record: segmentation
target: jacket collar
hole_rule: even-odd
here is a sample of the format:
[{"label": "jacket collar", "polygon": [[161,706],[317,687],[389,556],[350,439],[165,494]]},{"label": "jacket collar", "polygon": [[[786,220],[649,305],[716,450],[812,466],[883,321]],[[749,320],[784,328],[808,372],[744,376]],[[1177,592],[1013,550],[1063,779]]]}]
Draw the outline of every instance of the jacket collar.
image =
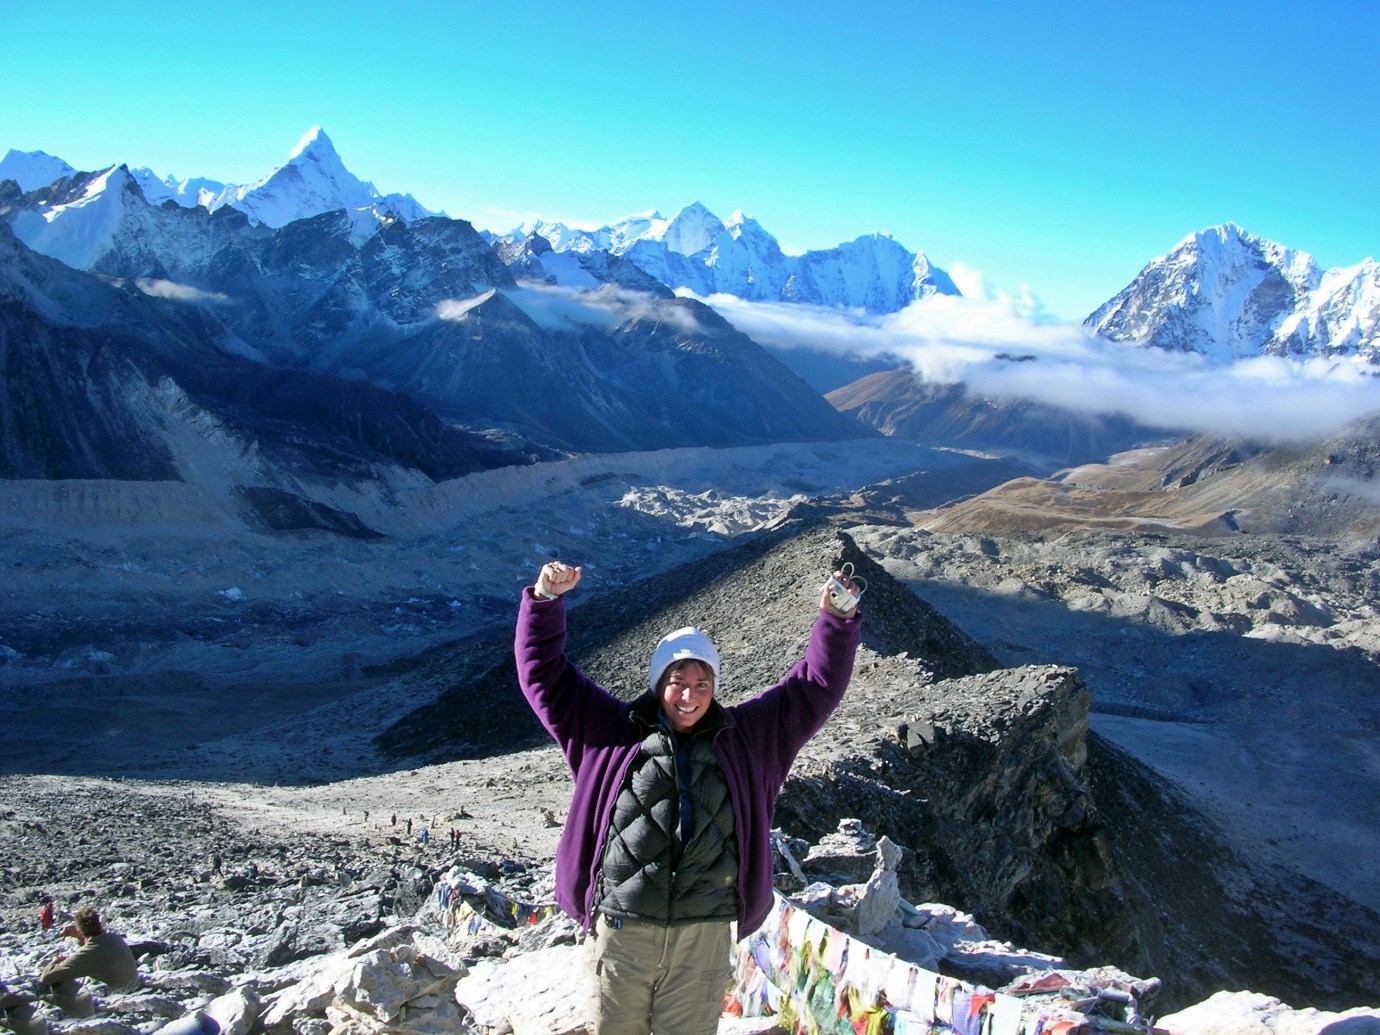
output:
[{"label": "jacket collar", "polygon": [[[660,700],[656,694],[648,690],[632,702],[629,707],[629,717],[645,729],[658,725],[661,712]],[[691,731],[692,737],[733,725],[731,713],[715,699],[711,700],[709,707],[705,715]]]}]

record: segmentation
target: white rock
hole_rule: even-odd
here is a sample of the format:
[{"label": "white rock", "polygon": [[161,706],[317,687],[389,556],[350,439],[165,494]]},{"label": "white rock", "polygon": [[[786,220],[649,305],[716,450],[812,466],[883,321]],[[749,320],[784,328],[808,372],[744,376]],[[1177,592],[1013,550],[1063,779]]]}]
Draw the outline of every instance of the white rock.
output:
[{"label": "white rock", "polygon": [[262,1008],[262,1001],[252,988],[242,987],[222,995],[206,1005],[203,1012],[219,1025],[220,1035],[246,1035],[254,1027]]},{"label": "white rock", "polygon": [[326,1012],[328,1007],[342,1012],[341,1025],[377,1030],[397,1023],[402,1030],[425,1030],[434,1022],[418,1017],[426,1010],[413,1008],[404,1020],[404,1012],[415,1001],[430,997],[431,1003],[450,999],[450,990],[462,972],[445,960],[428,955],[428,947],[451,956],[437,938],[420,935],[413,927],[396,927],[346,950],[323,959],[318,967],[296,984],[270,997],[270,1004],[263,1014],[263,1025],[268,1028],[301,1014]]},{"label": "white rock", "polygon": [[455,998],[473,1014],[477,1023],[495,1033],[511,1031],[515,1035],[582,1035],[587,1029],[587,1009],[581,946],[559,946],[520,955],[508,961],[481,961],[456,985]]},{"label": "white rock", "polygon": [[901,850],[884,834],[877,843],[877,859],[873,873],[860,890],[853,916],[853,931],[861,937],[877,933],[896,920],[901,899],[896,871],[902,855]]},{"label": "white rock", "polygon": [[[984,941],[988,939],[988,933],[973,921],[973,917],[949,906],[937,903],[925,903],[914,907],[914,916],[924,918],[920,927],[931,934],[942,944],[949,948],[963,941]],[[914,920],[909,918],[905,922],[907,927],[914,926]]]},{"label": "white rock", "polygon": [[188,1013],[177,1019],[157,1029],[156,1035],[218,1035],[219,1029],[219,1022],[215,1019],[208,1016],[201,1009]]},{"label": "white rock", "polygon": [[1297,1010],[1270,996],[1247,991],[1235,992],[1221,991],[1202,1002],[1177,1013],[1160,1018],[1155,1026],[1176,1035],[1324,1035],[1380,1035],[1380,1008],[1355,1008],[1338,1014],[1309,1008]]},{"label": "white rock", "polygon": [[460,1007],[453,998],[429,996],[424,1003],[409,1003],[398,1019],[384,1029],[386,1033],[396,1032],[411,1035],[452,1035],[463,1028],[464,1016]]},{"label": "white rock", "polygon": [[876,933],[858,937],[864,942],[924,969],[937,971],[939,963],[949,952],[949,946],[942,944],[927,931],[905,927],[897,923],[892,923]]},{"label": "white rock", "polygon": [[337,982],[342,983],[353,969],[353,961],[342,954],[335,954],[320,961],[319,968],[296,983],[268,997],[268,1004],[263,1014],[264,1027],[272,1028],[300,1014],[321,1013],[335,997]]},{"label": "white rock", "polygon": [[433,990],[422,986],[418,981],[410,957],[405,948],[401,947],[392,951],[381,949],[357,959],[343,986],[336,985],[337,995],[363,1012],[369,1012],[381,1022],[387,1022],[398,1016],[406,1002]]}]

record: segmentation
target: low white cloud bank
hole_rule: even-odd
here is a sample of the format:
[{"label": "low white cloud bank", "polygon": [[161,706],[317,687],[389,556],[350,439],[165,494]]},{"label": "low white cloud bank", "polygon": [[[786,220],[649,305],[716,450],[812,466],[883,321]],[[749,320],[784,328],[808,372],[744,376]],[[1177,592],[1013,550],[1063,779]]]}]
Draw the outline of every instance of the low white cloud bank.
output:
[{"label": "low white cloud bank", "polygon": [[703,334],[703,329],[690,311],[644,293],[607,284],[593,291],[557,285],[548,285],[525,281],[515,290],[505,291],[505,295],[539,326],[550,332],[571,332],[587,326],[604,332],[630,320],[647,319],[669,325],[676,333]]},{"label": "low white cloud bank", "polygon": [[231,302],[231,298],[223,293],[208,291],[165,279],[151,278],[138,278],[135,283],[139,290],[148,296],[157,297],[173,301],[198,304],[223,305]]},{"label": "low white cloud bank", "polygon": [[1211,366],[1204,357],[1106,341],[1073,324],[1041,317],[1040,301],[1031,294],[986,296],[978,273],[959,268],[954,279],[973,289],[976,297],[931,296],[895,314],[875,315],[781,303],[751,302],[722,294],[703,299],[736,327],[762,344],[783,348],[803,348],[866,359],[893,357],[913,368],[924,381],[964,385],[979,396],[1032,401],[1088,413],[1123,416],[1160,429],[1282,441],[1319,437],[1380,408],[1380,371],[1359,360],[1334,358],[1296,361],[1264,356],[1225,366]]},{"label": "low white cloud bank", "polygon": [[438,318],[445,321],[462,321],[470,311],[493,296],[494,292],[491,290],[480,295],[465,299],[443,299],[437,304],[435,312]]},{"label": "low white cloud bank", "polygon": [[524,282],[516,291],[507,291],[507,297],[543,329],[558,333],[571,331],[585,326],[608,331],[618,322],[615,299],[561,286]]}]

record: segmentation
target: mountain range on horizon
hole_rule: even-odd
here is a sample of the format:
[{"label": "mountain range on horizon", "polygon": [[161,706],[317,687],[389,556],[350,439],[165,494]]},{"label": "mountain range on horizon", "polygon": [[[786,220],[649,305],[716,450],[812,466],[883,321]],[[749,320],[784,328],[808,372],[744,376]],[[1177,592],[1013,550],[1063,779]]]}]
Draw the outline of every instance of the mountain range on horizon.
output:
[{"label": "mountain range on horizon", "polygon": [[[932,295],[961,295],[951,277],[921,252],[911,252],[885,233],[866,234],[833,248],[789,256],[760,223],[737,210],[725,221],[695,201],[669,217],[647,211],[592,231],[547,221],[530,222],[504,233],[481,232],[519,279],[578,290],[614,283],[636,288],[650,280],[704,298],[721,293],[752,301],[786,302],[875,314],[893,313]],[[1353,355],[1371,363],[1380,362],[1380,266],[1370,257],[1351,267],[1322,270],[1308,254],[1249,234],[1237,225],[1228,223],[1191,233],[1165,255],[1152,259],[1125,289],[1085,318],[1084,327],[1107,340],[1199,353],[1216,364],[1263,354],[1292,357]],[[361,243],[386,223],[446,216],[426,209],[409,195],[384,195],[349,172],[325,131],[315,126],[297,144],[286,162],[255,183],[239,186],[204,178],[182,179],[124,166],[151,206],[169,202],[214,213],[224,207],[242,212],[254,223],[275,229],[341,208],[350,216],[352,238]],[[85,251],[102,234],[89,213],[119,165],[94,175],[82,197],[42,210],[43,231],[16,225],[17,236],[37,250],[82,269],[93,260]],[[80,174],[65,162],[46,153],[10,151],[0,162],[0,180],[11,178],[25,195]]]},{"label": "mountain range on horizon", "polygon": [[65,178],[22,195],[13,180],[0,187],[0,348],[8,357],[0,399],[0,478],[20,479],[209,480],[210,490],[269,528],[297,522],[367,535],[336,498],[343,484],[371,484],[389,492],[418,480],[437,482],[479,470],[580,453],[857,438],[870,434],[707,306],[649,282],[637,293],[606,292],[577,303],[522,290],[496,252],[467,222],[442,217],[386,218],[362,241],[353,214],[338,208],[271,228],[236,208],[150,204],[136,178],[124,166]]},{"label": "mountain range on horizon", "polygon": [[[540,224],[557,254],[572,253],[586,261],[597,253],[624,258],[668,287],[691,289],[702,296],[722,292],[753,300],[773,299],[888,313],[933,293],[959,294],[949,275],[884,234],[869,234],[831,249],[789,257],[757,222],[737,213],[725,224],[696,201],[668,220],[657,213],[635,216],[590,233],[550,223]],[[360,243],[390,219],[416,220],[446,215],[425,209],[409,195],[384,195],[348,171],[326,133],[316,126],[303,137],[284,164],[256,183],[240,186],[204,178],[161,177],[148,168],[123,166],[151,205],[167,202],[213,212],[226,207],[242,212],[255,223],[275,229],[340,208],[349,213],[353,237]],[[27,193],[80,174],[62,160],[41,152],[23,153],[11,150],[0,163],[0,179],[12,179]],[[46,214],[49,227],[41,234],[18,233],[32,247],[81,269],[92,260],[82,251],[93,236],[84,225],[80,234],[59,228],[72,213]],[[598,283],[583,264],[548,260],[546,266],[530,247],[521,253],[526,278],[581,289]],[[69,205],[85,207],[106,190],[106,179],[122,166],[101,170],[83,196]],[[509,248],[534,236],[532,227],[522,227],[505,234],[484,233],[486,240]]]},{"label": "mountain range on horizon", "polygon": [[[387,485],[419,476],[436,481],[474,470],[569,454],[938,433],[968,446],[1024,449],[1074,464],[1166,433],[1124,420],[971,396],[963,386],[864,376],[903,365],[882,354],[859,358],[757,343],[702,298],[721,293],[835,314],[890,313],[958,292],[948,275],[885,235],[868,235],[830,250],[787,257],[763,227],[738,212],[725,222],[697,203],[668,219],[653,212],[592,233],[549,224],[486,236],[464,220],[427,212],[406,195],[383,196],[350,173],[320,129],[308,133],[284,165],[247,187],[165,179],[121,165],[84,173],[47,154],[10,152],[0,163],[0,338],[13,356],[0,405],[0,478],[166,478],[205,469],[208,447],[235,484],[310,497],[310,505],[273,503],[269,524],[287,510],[333,526],[351,527],[339,497],[324,485],[342,473]],[[1380,344],[1380,271],[1371,259],[1348,270],[1320,271],[1310,258],[1227,225],[1192,235],[1089,319],[1089,327],[1110,340],[1200,353],[1210,363],[1258,355],[1343,357],[1374,366]],[[1014,348],[992,362],[1016,366],[1029,358]]]}]

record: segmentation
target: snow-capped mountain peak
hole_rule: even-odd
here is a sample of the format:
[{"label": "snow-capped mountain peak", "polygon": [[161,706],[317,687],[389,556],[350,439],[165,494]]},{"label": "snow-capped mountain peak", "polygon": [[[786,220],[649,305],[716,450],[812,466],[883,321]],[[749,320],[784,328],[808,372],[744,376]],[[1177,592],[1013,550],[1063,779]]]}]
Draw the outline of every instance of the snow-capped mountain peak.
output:
[{"label": "snow-capped mountain peak", "polygon": [[359,179],[346,168],[328,135],[318,125],[303,135],[285,163],[259,183],[264,184],[294,166],[307,182],[314,180],[322,186],[344,191],[360,189],[368,196],[377,197],[378,193],[373,184]]},{"label": "snow-capped mountain peak", "polygon": [[312,151],[320,155],[332,155],[339,161],[333,145],[329,138],[320,126],[313,126],[302,137],[289,155],[288,161],[292,162],[308,151]]},{"label": "snow-capped mountain peak", "polygon": [[205,207],[213,211],[226,204],[246,213],[254,221],[273,228],[342,208],[350,214],[354,237],[359,241],[375,233],[381,221],[399,217],[408,221],[436,215],[418,204],[410,195],[380,195],[372,183],[359,179],[345,167],[329,137],[321,127],[315,125],[301,138],[286,162],[260,181],[244,186],[228,189]]},{"label": "snow-capped mountain peak", "polygon": [[327,135],[316,126],[299,140],[288,161],[260,180],[234,189],[227,203],[244,212],[254,221],[275,228],[303,218],[336,208],[344,208],[351,212],[369,208],[378,194],[372,185],[357,178],[345,168]]},{"label": "snow-capped mountain peak", "polygon": [[41,151],[26,152],[10,149],[0,163],[0,180],[8,179],[16,182],[23,191],[28,192],[48,185],[64,177],[74,175],[77,171],[61,159]]},{"label": "snow-capped mountain peak", "polygon": [[15,213],[12,224],[15,235],[32,249],[56,259],[76,269],[88,269],[107,251],[124,224],[133,194],[137,206],[144,204],[137,183],[126,166],[113,166],[90,176],[85,183],[74,182],[73,191],[57,203]]},{"label": "snow-capped mountain peak", "polygon": [[[438,215],[423,208],[409,195],[380,195],[373,185],[354,176],[344,165],[325,131],[315,127],[301,138],[288,161],[261,180],[246,186],[224,185],[215,180],[160,178],[153,170],[116,165],[95,174],[69,173],[74,178],[61,197],[17,213],[11,220],[16,235],[32,248],[79,269],[91,269],[111,247],[116,234],[139,234],[149,205],[157,206],[171,199],[184,208],[200,207],[212,212],[227,206],[244,212],[252,221],[275,230],[296,221],[344,210],[349,218],[352,238],[357,244],[376,234],[382,224],[400,219],[407,223]],[[47,163],[22,155],[8,158],[8,168],[29,182],[71,169],[65,162],[43,156]]]},{"label": "snow-capped mountain peak", "polygon": [[1243,265],[1248,266],[1259,258],[1277,269],[1296,287],[1306,290],[1316,285],[1319,272],[1311,256],[1251,234],[1233,222],[1227,222],[1187,236],[1166,256],[1157,261],[1191,262],[1201,269],[1210,269],[1221,278],[1238,275]]},{"label": "snow-capped mountain peak", "polygon": [[174,175],[162,177],[146,166],[130,169],[131,174],[139,184],[149,202],[154,205],[170,200],[185,208],[205,207],[212,209],[227,191],[227,185],[219,181],[203,178],[180,179]]},{"label": "snow-capped mountain peak", "polygon": [[670,251],[683,255],[693,255],[707,247],[726,229],[724,223],[700,202],[696,201],[682,209],[660,229],[648,235],[650,239],[662,241]]},{"label": "snow-capped mountain peak", "polygon": [[769,240],[776,246],[776,239],[755,219],[744,214],[739,208],[726,220],[724,225],[727,233],[736,240],[748,239],[755,240]]},{"label": "snow-capped mountain peak", "polygon": [[563,252],[585,253],[594,250],[607,250],[610,246],[609,232],[607,227],[592,231],[566,225],[560,222],[537,219],[523,223],[516,233],[523,238],[538,236],[546,240],[554,251]]},{"label": "snow-capped mountain peak", "polygon": [[608,248],[616,254],[620,254],[637,241],[660,229],[667,222],[659,210],[653,209],[620,219],[607,227],[609,242]]},{"label": "snow-capped mountain peak", "polygon": [[1149,263],[1129,286],[1086,320],[1084,324],[1107,339],[1202,354],[1218,364],[1261,355],[1325,355],[1354,352],[1380,357],[1380,269],[1371,259],[1348,269],[1321,271],[1311,255],[1253,235],[1231,222],[1188,235],[1173,250]]},{"label": "snow-capped mountain peak", "polygon": [[[937,293],[959,295],[950,277],[921,254],[913,255],[886,233],[871,234],[829,250],[788,257],[771,234],[739,208],[725,223],[698,200],[682,208],[669,220],[654,211],[627,218],[598,231],[573,233],[559,224],[544,225],[540,231],[555,252],[604,250],[624,259],[665,286],[706,296],[718,293],[731,294],[748,300],[788,301],[877,312],[893,312],[916,300]],[[496,238],[513,246],[533,232],[529,224]],[[543,278],[560,280],[554,258],[539,259]],[[518,276],[532,277],[536,270],[523,270]]]}]

